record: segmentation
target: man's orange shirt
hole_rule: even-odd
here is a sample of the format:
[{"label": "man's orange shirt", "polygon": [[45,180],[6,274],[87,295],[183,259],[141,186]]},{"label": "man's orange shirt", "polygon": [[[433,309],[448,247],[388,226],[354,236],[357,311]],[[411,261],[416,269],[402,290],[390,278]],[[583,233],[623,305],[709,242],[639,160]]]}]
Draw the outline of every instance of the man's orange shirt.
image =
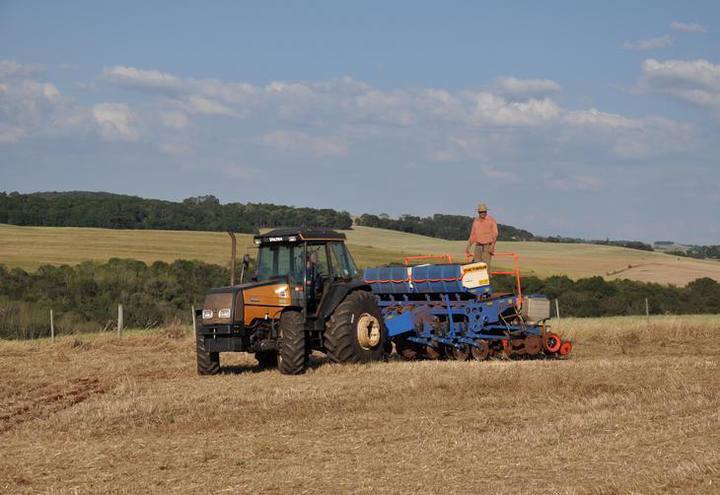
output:
[{"label": "man's orange shirt", "polygon": [[469,243],[478,244],[483,244],[494,243],[498,236],[498,229],[496,221],[492,216],[488,214],[485,219],[477,218],[474,219],[469,239]]}]

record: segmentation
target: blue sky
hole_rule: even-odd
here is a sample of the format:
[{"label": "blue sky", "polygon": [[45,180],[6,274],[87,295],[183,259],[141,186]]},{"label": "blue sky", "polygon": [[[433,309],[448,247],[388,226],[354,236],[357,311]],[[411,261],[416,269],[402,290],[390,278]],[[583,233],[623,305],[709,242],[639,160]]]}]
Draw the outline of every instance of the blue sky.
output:
[{"label": "blue sky", "polygon": [[225,202],[264,202],[345,209],[353,213],[425,214],[452,213],[472,215],[476,202],[486,201],[499,221],[544,234],[651,241],[663,239],[710,244],[720,244],[720,35],[719,2],[394,2],[0,2],[0,191],[101,190],[174,200],[211,193]]}]

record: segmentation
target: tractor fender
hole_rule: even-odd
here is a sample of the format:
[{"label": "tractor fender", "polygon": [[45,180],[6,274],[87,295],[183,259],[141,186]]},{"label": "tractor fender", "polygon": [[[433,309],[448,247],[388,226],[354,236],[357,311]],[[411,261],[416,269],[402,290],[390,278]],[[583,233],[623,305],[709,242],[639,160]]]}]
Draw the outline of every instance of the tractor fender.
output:
[{"label": "tractor fender", "polygon": [[318,320],[323,321],[331,316],[337,307],[345,298],[349,293],[357,290],[361,290],[371,292],[370,285],[361,280],[353,280],[347,281],[342,281],[331,284],[326,295],[322,300],[318,312]]}]

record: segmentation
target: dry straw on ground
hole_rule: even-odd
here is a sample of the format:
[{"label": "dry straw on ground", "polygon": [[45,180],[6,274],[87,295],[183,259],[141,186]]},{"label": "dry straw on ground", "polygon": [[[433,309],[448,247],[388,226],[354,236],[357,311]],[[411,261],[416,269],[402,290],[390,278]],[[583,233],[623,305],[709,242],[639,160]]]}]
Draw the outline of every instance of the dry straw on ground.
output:
[{"label": "dry straw on ground", "polygon": [[284,377],[276,371],[257,372],[250,356],[237,357],[220,377],[197,377],[194,370],[193,339],[175,328],[166,332],[130,333],[120,339],[110,336],[65,337],[55,342],[0,342],[0,493],[171,493],[520,493],[717,493],[720,485],[720,317],[655,317],[622,319],[563,320],[557,328],[576,339],[575,355],[568,361],[378,363],[370,366],[336,366],[319,363],[303,377]]}]

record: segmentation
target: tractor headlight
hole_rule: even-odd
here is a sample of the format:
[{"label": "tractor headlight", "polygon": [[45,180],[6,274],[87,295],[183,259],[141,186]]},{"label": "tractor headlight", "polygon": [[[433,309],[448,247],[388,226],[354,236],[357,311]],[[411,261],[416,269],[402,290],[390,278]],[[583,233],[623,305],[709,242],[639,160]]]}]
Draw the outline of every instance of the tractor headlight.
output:
[{"label": "tractor headlight", "polygon": [[231,316],[231,309],[229,308],[223,308],[218,311],[218,318],[223,319],[229,319]]},{"label": "tractor headlight", "polygon": [[203,309],[202,314],[202,319],[212,319],[214,314],[213,310],[209,309]]}]

